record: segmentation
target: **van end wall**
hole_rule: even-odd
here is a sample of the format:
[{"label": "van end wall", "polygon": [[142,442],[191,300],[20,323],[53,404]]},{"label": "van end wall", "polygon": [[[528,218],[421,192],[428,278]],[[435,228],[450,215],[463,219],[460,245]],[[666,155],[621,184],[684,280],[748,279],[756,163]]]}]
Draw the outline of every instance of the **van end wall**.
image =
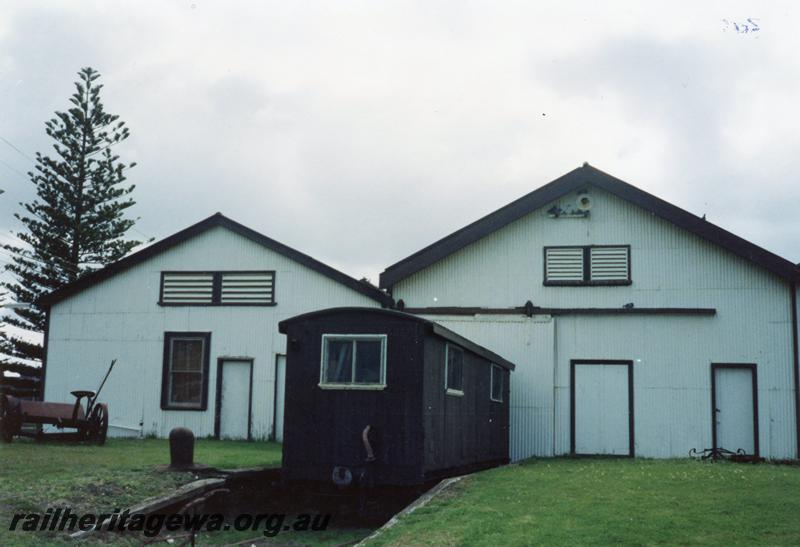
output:
[{"label": "van end wall", "polygon": [[[286,399],[286,415],[283,460],[284,470],[292,479],[329,481],[334,466],[357,468],[364,466],[366,454],[361,435],[368,425],[371,429],[370,437],[376,460],[373,468],[375,484],[413,484],[422,482],[423,448],[423,394],[420,388],[424,382],[423,342],[424,330],[418,321],[404,318],[365,314],[360,311],[343,311],[332,315],[289,324],[287,334],[293,340],[287,356]],[[324,389],[319,386],[323,334],[383,334],[387,336],[386,355],[386,387],[382,389]]]}]

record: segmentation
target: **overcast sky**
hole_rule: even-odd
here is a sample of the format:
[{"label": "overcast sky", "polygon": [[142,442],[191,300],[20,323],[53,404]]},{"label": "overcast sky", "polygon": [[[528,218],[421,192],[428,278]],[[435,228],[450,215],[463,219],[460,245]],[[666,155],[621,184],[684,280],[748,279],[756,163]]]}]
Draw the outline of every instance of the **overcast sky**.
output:
[{"label": "overcast sky", "polygon": [[794,261],[800,261],[798,159],[800,151],[800,5],[796,2],[663,2],[409,2],[211,2],[200,0],[168,2],[0,2],[0,189],[0,240],[19,227],[12,217],[18,202],[33,199],[33,188],[25,176],[35,151],[50,152],[43,122],[67,107],[78,69],[90,65],[101,72],[105,107],[128,123],[132,136],[117,150],[124,160],[139,162],[129,175],[136,186],[138,233],[162,238],[217,211],[355,276],[376,280],[381,269],[485,214],[587,162]]}]

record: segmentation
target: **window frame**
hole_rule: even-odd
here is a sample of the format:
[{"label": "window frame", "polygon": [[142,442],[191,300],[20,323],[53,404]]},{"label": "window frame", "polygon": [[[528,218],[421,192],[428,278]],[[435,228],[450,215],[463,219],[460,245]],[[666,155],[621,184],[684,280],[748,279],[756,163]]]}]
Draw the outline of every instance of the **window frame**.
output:
[{"label": "window frame", "polygon": [[[250,307],[254,306],[263,307],[276,306],[276,270],[182,270],[176,271],[170,270],[160,271],[159,294],[157,305],[167,307],[214,307],[218,306],[229,307]],[[266,274],[271,276],[272,282],[272,289],[271,300],[265,303],[237,302],[221,302],[222,282],[222,277],[226,274]],[[211,302],[164,302],[164,283],[165,275],[183,275],[212,275],[213,279],[213,286]]]},{"label": "window frame", "polygon": [[[447,395],[458,396],[464,396],[464,349],[454,344],[446,343],[445,352],[444,381],[445,392]],[[449,385],[449,360],[451,348],[456,350],[461,353],[462,357],[461,364],[461,389],[451,388]]]},{"label": "window frame", "polygon": [[[491,363],[490,372],[490,388],[489,395],[490,401],[499,403],[503,403],[504,401],[505,378],[503,374],[504,369],[495,363]],[[493,371],[498,370],[500,375],[500,398],[497,400],[494,396],[494,380],[495,376]]]},{"label": "window frame", "polygon": [[[203,332],[189,331],[183,332],[169,331],[164,333],[164,346],[162,366],[161,409],[166,410],[197,411],[206,411],[208,404],[208,389],[209,381],[211,332]],[[170,401],[171,372],[171,357],[172,341],[177,339],[201,339],[203,343],[203,351],[201,367],[202,372],[201,389],[201,399],[199,403],[174,403]]]},{"label": "window frame", "polygon": [[[388,335],[371,333],[353,334],[323,333],[321,338],[320,357],[319,388],[329,390],[384,390],[387,386],[386,371],[387,367]],[[349,340],[353,342],[353,348],[351,360],[351,381],[347,383],[341,382],[329,382],[325,380],[327,349],[329,340]],[[381,341],[380,378],[379,383],[355,383],[355,376],[357,356],[356,345],[359,340],[368,341]]]},{"label": "window frame", "polygon": [[[627,286],[632,284],[631,244],[603,244],[601,245],[552,245],[543,247],[543,286]],[[627,252],[627,279],[613,280],[591,280],[591,248],[624,248]],[[583,249],[582,263],[583,267],[583,280],[549,280],[547,277],[547,253],[549,249]]]}]

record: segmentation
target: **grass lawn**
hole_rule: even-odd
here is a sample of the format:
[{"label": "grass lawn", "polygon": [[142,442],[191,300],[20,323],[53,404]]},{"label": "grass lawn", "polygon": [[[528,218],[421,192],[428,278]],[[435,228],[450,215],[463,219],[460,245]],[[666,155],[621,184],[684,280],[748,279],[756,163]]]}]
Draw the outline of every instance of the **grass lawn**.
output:
[{"label": "grass lawn", "polygon": [[750,465],[691,461],[554,459],[550,460],[529,460],[519,465],[480,473],[463,480],[426,506],[408,516],[372,543],[378,545],[409,545],[636,544],[800,544],[800,468],[775,465]]},{"label": "grass lawn", "polygon": [[[591,544],[800,544],[800,467],[699,462],[690,460],[627,460],[554,459],[529,460],[521,464],[476,474],[459,482],[427,505],[408,516],[372,543],[380,545]],[[152,440],[111,440],[103,447],[18,441],[0,447],[0,545],[75,544],[62,535],[7,530],[14,512],[44,512],[48,507],[69,506],[76,513],[100,513],[125,508],[152,496],[162,494],[195,479],[192,473],[166,473],[154,471],[154,466],[169,461],[168,441]],[[197,440],[194,460],[216,467],[233,468],[280,465],[280,444]],[[288,532],[262,540],[278,543],[342,545],[369,535],[369,529],[332,527],[326,532]],[[233,532],[201,533],[198,544],[228,544],[259,537],[260,532]],[[91,536],[89,543],[141,544],[142,537],[101,534]]]},{"label": "grass lawn", "polygon": [[[195,479],[194,474],[156,472],[153,466],[169,463],[169,441],[158,439],[132,440],[109,439],[106,446],[36,443],[25,440],[16,440],[11,444],[0,444],[0,545],[36,545],[45,542],[57,542],[64,537],[45,533],[11,532],[7,530],[14,512],[44,512],[48,507],[69,506],[76,513],[102,513],[131,506],[149,497],[166,493]],[[195,446],[195,461],[219,468],[237,468],[263,466],[279,466],[281,461],[281,447],[278,443],[223,441],[199,439]]]}]

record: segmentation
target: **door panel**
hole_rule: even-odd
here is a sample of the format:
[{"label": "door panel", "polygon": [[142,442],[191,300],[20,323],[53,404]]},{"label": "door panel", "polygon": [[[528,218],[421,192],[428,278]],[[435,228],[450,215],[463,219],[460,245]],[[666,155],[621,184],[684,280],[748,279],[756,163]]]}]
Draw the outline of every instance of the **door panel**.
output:
[{"label": "door panel", "polygon": [[630,364],[600,364],[584,362],[585,363],[573,363],[573,391],[574,417],[573,426],[574,443],[573,450],[574,454],[593,455],[609,455],[626,456],[630,455],[631,440],[630,415]]},{"label": "door panel", "polygon": [[249,435],[251,375],[252,361],[222,361],[219,371],[222,375],[220,397],[220,416],[219,437],[225,439],[248,439]]},{"label": "door panel", "polygon": [[716,431],[716,448],[721,448],[736,452],[741,449],[748,454],[757,454],[754,395],[754,369],[746,366],[714,366],[715,401],[714,416]]}]

